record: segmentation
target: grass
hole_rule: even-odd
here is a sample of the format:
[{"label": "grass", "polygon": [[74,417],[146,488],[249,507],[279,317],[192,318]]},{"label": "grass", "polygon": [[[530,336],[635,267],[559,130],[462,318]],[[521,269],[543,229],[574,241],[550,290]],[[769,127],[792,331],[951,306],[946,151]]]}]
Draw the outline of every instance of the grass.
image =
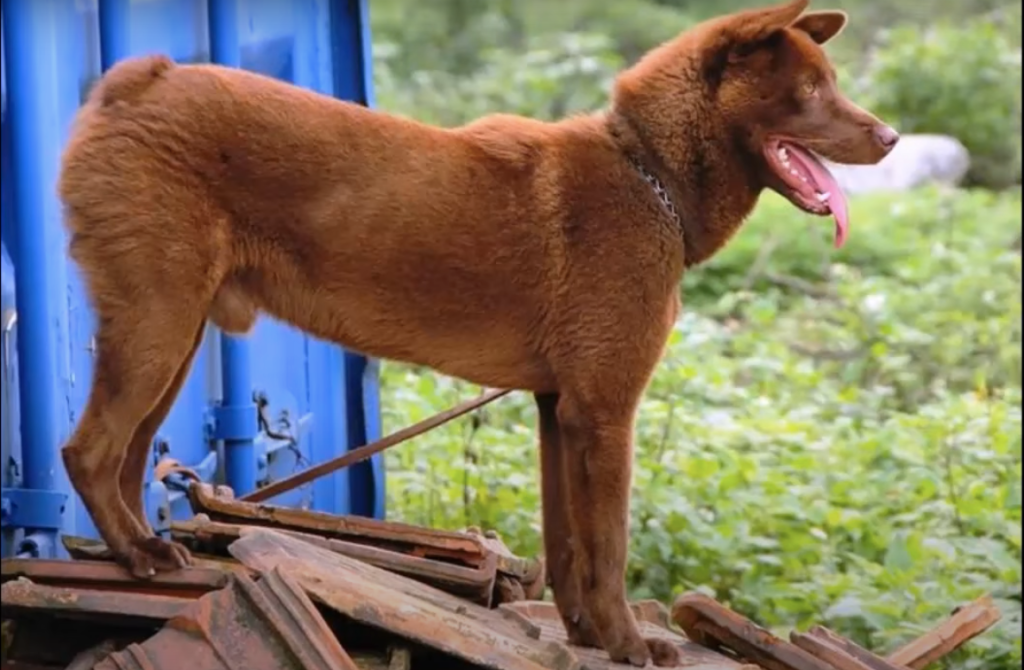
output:
[{"label": "grass", "polygon": [[[1020,233],[1021,194],[927,190],[910,195],[861,198],[852,203],[853,236],[846,250],[830,250],[830,227],[796,212],[778,198],[767,197],[745,229],[721,255],[684,280],[685,310],[640,410],[637,429],[629,584],[633,596],[669,600],[683,590],[702,589],[779,631],[818,621],[877,649],[890,650],[965,601],[991,590],[1007,615],[1001,626],[949,661],[948,669],[1010,670],[1021,665],[1021,256],[1011,245]],[[519,393],[468,419],[430,433],[388,454],[389,514],[402,520],[440,527],[484,526],[497,529],[516,551],[535,554],[540,548],[540,509],[532,401]],[[388,431],[418,420],[474,392],[461,382],[390,363],[384,367],[384,407]]]}]

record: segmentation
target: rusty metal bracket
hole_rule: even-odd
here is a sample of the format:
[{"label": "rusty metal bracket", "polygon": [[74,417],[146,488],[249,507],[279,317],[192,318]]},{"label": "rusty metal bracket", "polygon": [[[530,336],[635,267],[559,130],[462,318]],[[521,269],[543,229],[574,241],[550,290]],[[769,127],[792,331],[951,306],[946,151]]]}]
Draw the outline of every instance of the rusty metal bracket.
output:
[{"label": "rusty metal bracket", "polygon": [[182,465],[177,459],[165,456],[158,461],[154,468],[153,476],[154,480],[163,482],[170,476],[174,474],[178,474],[193,482],[201,482],[202,479],[195,470],[187,466]]},{"label": "rusty metal bracket", "polygon": [[442,425],[479,408],[509,393],[511,390],[493,390],[405,428],[372,443],[348,452],[343,455],[312,467],[296,474],[254,491],[240,499],[249,502],[260,502],[303,485],[331,473],[367,459],[378,453]]}]

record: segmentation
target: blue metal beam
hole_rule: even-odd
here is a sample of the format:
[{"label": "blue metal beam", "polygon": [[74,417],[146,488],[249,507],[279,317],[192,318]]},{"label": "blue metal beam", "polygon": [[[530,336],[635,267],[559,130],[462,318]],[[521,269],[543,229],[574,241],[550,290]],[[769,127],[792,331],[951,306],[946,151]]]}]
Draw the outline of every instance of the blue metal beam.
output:
[{"label": "blue metal beam", "polygon": [[[371,107],[375,106],[372,82],[372,47],[370,33],[369,9],[367,0],[331,0],[333,96]],[[354,449],[380,437],[378,370],[377,364],[353,353],[345,352],[344,360],[348,435],[348,449]],[[385,475],[382,455],[376,455],[372,459],[352,466],[349,471],[350,502],[352,514],[383,518],[385,513]]]},{"label": "blue metal beam", "polygon": [[100,39],[101,68],[103,72],[109,70],[114,64],[130,55],[130,40],[131,18],[130,0],[98,0],[98,20]]},{"label": "blue metal beam", "polygon": [[[239,497],[257,489],[258,467],[256,438],[258,433],[257,410],[253,396],[250,341],[221,332],[220,346],[223,392],[222,404],[216,412],[216,434],[224,440],[225,482]],[[238,31],[239,14],[237,0],[208,0],[208,13],[211,59],[215,63],[231,67],[239,67],[241,59]]]},{"label": "blue metal beam", "polygon": [[39,84],[39,72],[56,72],[58,68],[58,13],[65,3],[41,3],[36,0],[5,0],[2,4],[7,92],[7,121],[11,127],[12,174],[3,177],[13,181],[15,241],[13,252],[16,272],[16,296],[18,315],[19,396],[22,439],[22,491],[4,491],[10,513],[14,514],[30,501],[41,509],[26,518],[26,544],[40,555],[52,555],[56,548],[55,537],[62,524],[66,495],[60,492],[58,453],[62,442],[61,428],[70,418],[57,400],[65,395],[60,387],[57,358],[61,344],[55,324],[61,321],[59,300],[54,300],[61,277],[51,274],[53,256],[62,252],[63,239],[53,211],[55,169],[50,160],[60,154],[57,113],[60,108],[56,87]]}]

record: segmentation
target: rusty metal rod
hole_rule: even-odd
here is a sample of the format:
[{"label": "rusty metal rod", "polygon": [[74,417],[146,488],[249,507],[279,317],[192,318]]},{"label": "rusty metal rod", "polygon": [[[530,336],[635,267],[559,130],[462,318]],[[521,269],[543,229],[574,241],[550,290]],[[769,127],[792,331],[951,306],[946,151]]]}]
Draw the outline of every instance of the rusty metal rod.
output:
[{"label": "rusty metal rod", "polygon": [[245,502],[261,502],[277,495],[294,489],[321,477],[362,461],[384,450],[420,435],[490,403],[499,398],[510,393],[510,389],[489,391],[476,398],[465,401],[451,408],[338,457],[312,467],[269,485],[251,492],[239,499]]}]

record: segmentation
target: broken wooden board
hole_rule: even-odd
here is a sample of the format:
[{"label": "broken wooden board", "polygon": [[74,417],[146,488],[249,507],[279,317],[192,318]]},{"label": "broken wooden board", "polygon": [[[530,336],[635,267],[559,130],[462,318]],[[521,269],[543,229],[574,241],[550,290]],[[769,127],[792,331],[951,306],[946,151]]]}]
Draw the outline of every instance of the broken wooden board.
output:
[{"label": "broken wooden board", "polygon": [[[107,546],[101,541],[93,539],[67,535],[62,535],[61,540],[70,557],[77,561],[99,561],[113,563],[115,559]],[[193,553],[191,567],[217,571],[240,572],[252,577],[248,570],[234,561],[223,557]]]},{"label": "broken wooden board", "polygon": [[106,561],[69,561],[49,559],[4,559],[0,564],[0,583],[23,578],[30,580],[35,584],[86,589],[92,591],[111,591],[196,598],[204,594],[225,587],[230,580],[230,573],[219,569],[193,567],[166,573],[161,573],[148,580],[139,580],[119,565]]},{"label": "broken wooden board", "polygon": [[57,620],[69,618],[87,618],[98,623],[129,625],[140,627],[161,625],[168,620],[180,614],[192,604],[192,599],[172,596],[125,592],[101,591],[36,584],[24,578],[5,582],[0,589],[2,596],[0,611],[4,620],[17,620],[20,616],[45,617]]},{"label": "broken wooden board", "polygon": [[379,548],[423,558],[459,563],[478,569],[493,558],[498,573],[520,581],[526,593],[536,587],[537,582],[543,583],[543,570],[538,560],[518,557],[506,551],[497,551],[479,535],[430,529],[399,523],[354,516],[338,516],[320,512],[244,502],[234,499],[227,491],[202,483],[193,483],[189,490],[189,496],[194,512],[208,516],[213,521],[260,526],[295,531],[358,544],[368,544]]},{"label": "broken wooden board", "polygon": [[[343,541],[291,530],[279,529],[280,532],[323,548],[416,580],[488,607],[493,597],[497,573],[495,556],[488,556],[481,565],[473,567],[425,558],[368,545]],[[243,530],[259,527],[212,521],[201,515],[192,520],[173,523],[171,529],[173,538],[194,550],[201,550],[213,555],[227,556],[230,544],[241,537]]]},{"label": "broken wooden board", "polygon": [[171,620],[156,634],[143,642],[132,644],[100,661],[92,670],[180,670],[184,667],[206,670],[361,670],[339,643],[302,588],[287,573],[277,570],[264,571],[258,583],[242,575],[234,577],[229,586],[198,599],[184,612]]},{"label": "broken wooden board", "polygon": [[906,666],[897,666],[837,634],[821,626],[815,626],[805,633],[792,632],[790,636],[791,641],[800,648],[825,661],[838,670],[907,670]]},{"label": "broken wooden board", "polygon": [[489,670],[584,670],[579,660],[564,644],[540,640],[540,631],[500,612],[473,604],[421,583],[324,549],[282,533],[261,528],[242,531],[242,537],[231,545],[230,553],[250,568],[259,571],[279,570],[290,575],[317,601],[360,623],[387,630],[400,637],[429,647]]},{"label": "broken wooden board", "polygon": [[990,628],[1002,618],[991,597],[986,596],[956,610],[950,618],[899,650],[884,658],[821,626],[815,626],[806,633],[792,632],[787,643],[748,619],[703,594],[689,593],[679,597],[672,607],[672,618],[694,641],[756,663],[766,670],[921,670],[942,658]]},{"label": "broken wooden board", "polygon": [[[668,609],[656,601],[643,601],[632,605],[633,612],[644,638],[662,638],[677,645],[681,653],[681,661],[676,667],[691,670],[757,670],[756,666],[747,665],[728,658],[690,641],[669,627]],[[534,601],[500,605],[499,610],[515,613],[540,628],[541,638],[568,645],[564,627],[554,603]],[[571,649],[589,670],[621,670],[624,666],[612,662],[605,652],[590,648],[572,647]]]},{"label": "broken wooden board", "polygon": [[903,666],[916,670],[922,670],[932,663],[947,655],[988,630],[1002,619],[1002,615],[990,595],[986,595],[958,609],[947,620],[913,641],[888,656],[886,660],[897,666]]}]

